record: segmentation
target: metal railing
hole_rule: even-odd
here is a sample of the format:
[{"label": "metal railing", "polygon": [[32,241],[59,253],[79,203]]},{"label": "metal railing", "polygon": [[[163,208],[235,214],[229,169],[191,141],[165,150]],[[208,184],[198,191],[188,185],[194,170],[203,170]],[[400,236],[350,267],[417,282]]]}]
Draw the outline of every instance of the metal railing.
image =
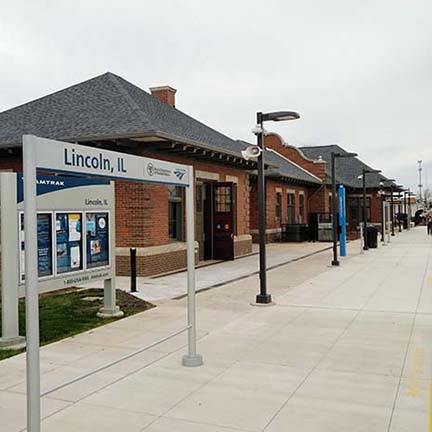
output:
[{"label": "metal railing", "polygon": [[172,338],[189,330],[192,327],[189,325],[184,328],[177,331],[167,336],[141,348],[118,359],[110,362],[93,370],[72,379],[56,386],[40,394],[40,397],[43,397],[55,392],[66,387],[89,377],[95,374],[105,370],[122,362],[158,345]]}]

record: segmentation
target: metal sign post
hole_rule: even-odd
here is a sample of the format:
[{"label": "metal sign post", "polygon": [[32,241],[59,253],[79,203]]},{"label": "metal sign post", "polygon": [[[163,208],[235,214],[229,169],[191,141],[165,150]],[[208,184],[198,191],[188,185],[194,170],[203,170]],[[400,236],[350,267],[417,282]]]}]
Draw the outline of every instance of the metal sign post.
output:
[{"label": "metal sign post", "polygon": [[195,228],[194,217],[195,207],[193,180],[193,167],[189,167],[189,176],[191,183],[186,190],[186,209],[187,219],[186,223],[187,233],[187,260],[188,282],[188,354],[183,357],[183,365],[189,367],[195,367],[203,364],[203,360],[201,355],[197,354],[196,349],[196,319],[195,276]]},{"label": "metal sign post", "polygon": [[25,258],[26,278],[25,282],[26,300],[25,304],[27,351],[26,349],[27,389],[27,428],[29,432],[40,432],[40,383],[39,316],[37,247],[37,211],[36,178],[36,144],[34,136],[23,136],[23,143],[24,198],[25,220],[24,218],[25,239]]},{"label": "metal sign post", "polygon": [[62,172],[134,181],[176,185],[186,187],[187,251],[188,285],[188,354],[183,357],[183,365],[193,367],[203,365],[202,356],[196,353],[195,250],[194,210],[194,176],[192,167],[168,162],[73,144],[45,139],[29,135],[23,135],[23,146],[24,195],[25,261],[26,274],[25,283],[26,298],[27,374],[27,432],[40,432],[40,365],[39,326],[37,218],[36,172],[38,168],[47,171]]}]

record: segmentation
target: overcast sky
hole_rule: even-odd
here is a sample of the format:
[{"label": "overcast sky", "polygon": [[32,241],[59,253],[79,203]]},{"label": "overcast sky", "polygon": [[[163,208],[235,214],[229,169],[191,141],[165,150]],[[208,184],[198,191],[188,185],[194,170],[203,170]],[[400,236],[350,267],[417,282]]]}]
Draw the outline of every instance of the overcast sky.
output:
[{"label": "overcast sky", "polygon": [[266,128],[281,134],[287,142],[296,145],[322,145],[336,143],[351,151],[357,152],[362,160],[417,191],[417,159],[423,159],[428,186],[432,187],[432,0],[270,0],[264,1],[150,0],[2,0],[0,15],[0,111],[4,110],[108,71],[114,72],[144,89],[157,85],[170,85],[178,89],[176,107],[231,137],[251,141],[256,111],[297,110],[303,118],[293,122],[267,124]]}]

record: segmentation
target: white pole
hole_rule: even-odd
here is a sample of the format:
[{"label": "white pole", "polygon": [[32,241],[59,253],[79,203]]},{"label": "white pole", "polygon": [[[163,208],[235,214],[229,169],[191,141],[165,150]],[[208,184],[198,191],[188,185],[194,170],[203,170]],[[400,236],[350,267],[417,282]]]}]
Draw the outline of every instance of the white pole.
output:
[{"label": "white pole", "polygon": [[363,241],[364,243],[363,227],[363,223],[361,223],[360,226],[360,254],[363,254],[364,252],[363,245],[364,247]]},{"label": "white pole", "polygon": [[18,278],[17,257],[19,256],[18,249],[18,240],[17,236],[18,228],[16,196],[17,173],[0,173],[0,202],[1,262],[3,271],[1,271],[1,285],[0,289],[2,302],[1,307],[2,332],[0,340],[0,349],[16,349],[25,347],[25,339],[19,335],[19,317]]},{"label": "white pole", "polygon": [[189,166],[189,184],[186,188],[186,225],[187,247],[187,260],[188,282],[188,354],[184,355],[182,361],[183,366],[194,367],[201,366],[203,363],[203,359],[201,355],[197,354],[196,347],[196,305],[195,272],[195,225],[194,221],[195,213],[194,186],[195,188],[193,167]]},{"label": "white pole", "polygon": [[40,364],[39,341],[39,309],[38,284],[37,239],[37,207],[36,184],[36,153],[34,137],[27,135],[23,135],[23,163],[24,185],[24,218],[25,240],[25,257],[26,321],[26,327],[27,349],[26,353],[27,383],[27,432],[40,432]]}]

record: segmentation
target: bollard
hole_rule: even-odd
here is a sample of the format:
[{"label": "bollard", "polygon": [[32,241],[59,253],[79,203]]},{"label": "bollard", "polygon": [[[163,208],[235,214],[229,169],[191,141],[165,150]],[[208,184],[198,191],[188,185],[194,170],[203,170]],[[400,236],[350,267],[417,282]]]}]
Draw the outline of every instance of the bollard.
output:
[{"label": "bollard", "polygon": [[363,254],[364,252],[364,247],[363,249],[364,243],[363,245],[364,241],[363,228],[363,224],[360,224],[360,253]]},{"label": "bollard", "polygon": [[136,270],[136,248],[130,248],[130,271],[131,283],[130,288],[131,286],[131,292],[137,292],[136,279],[137,279]]}]

